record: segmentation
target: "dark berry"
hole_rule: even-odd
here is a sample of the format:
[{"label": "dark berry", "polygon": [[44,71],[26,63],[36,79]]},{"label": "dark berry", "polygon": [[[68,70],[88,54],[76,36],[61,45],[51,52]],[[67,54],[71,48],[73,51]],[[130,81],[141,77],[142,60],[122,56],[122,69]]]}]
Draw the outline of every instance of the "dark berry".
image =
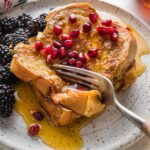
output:
[{"label": "dark berry", "polygon": [[12,58],[12,54],[7,46],[1,45],[0,43],[0,64],[5,65],[11,62]]},{"label": "dark berry", "polygon": [[0,20],[0,26],[2,30],[2,33],[6,34],[7,33],[12,33],[17,27],[17,20],[13,17],[5,17],[1,19]]},{"label": "dark berry", "polygon": [[14,73],[11,73],[10,68],[10,64],[8,64],[4,66],[0,66],[0,82],[3,83],[1,82],[5,83],[10,84],[16,83],[14,82],[18,79],[12,74]]},{"label": "dark berry", "polygon": [[27,22],[31,20],[32,20],[32,18],[29,14],[25,13],[23,13],[23,14],[18,16],[18,19],[17,17],[18,22],[21,22],[17,24],[20,25],[18,24],[22,24],[23,27],[27,27]]},{"label": "dark berry", "polygon": [[0,116],[2,116],[4,118],[8,117],[12,114],[13,108],[15,102],[14,91],[11,86],[4,84],[0,84]]}]

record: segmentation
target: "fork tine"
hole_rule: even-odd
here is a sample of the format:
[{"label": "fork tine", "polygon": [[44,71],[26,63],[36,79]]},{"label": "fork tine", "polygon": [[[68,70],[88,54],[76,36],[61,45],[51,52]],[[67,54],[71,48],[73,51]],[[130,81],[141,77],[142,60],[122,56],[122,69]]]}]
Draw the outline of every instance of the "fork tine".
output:
[{"label": "fork tine", "polygon": [[58,69],[69,71],[73,73],[77,73],[82,75],[85,76],[85,75],[90,78],[94,78],[98,81],[98,85],[102,92],[105,92],[108,88],[110,85],[111,87],[114,91],[114,88],[112,82],[106,77],[98,73],[97,73],[87,70],[74,67],[72,67],[64,65],[54,64],[53,66]]},{"label": "fork tine", "polygon": [[64,79],[66,79],[68,81],[75,82],[73,83],[78,83],[85,86],[90,87],[92,89],[99,90],[96,86],[83,82],[82,82],[78,80],[76,80],[72,78],[67,77],[62,75],[61,77]]},{"label": "fork tine", "polygon": [[98,81],[95,80],[91,78],[81,76],[81,75],[74,74],[69,72],[66,72],[62,70],[56,70],[56,72],[58,72],[60,74],[69,76],[77,79],[80,80],[90,83],[98,87]]},{"label": "fork tine", "polygon": [[92,77],[99,78],[99,76],[104,77],[105,79],[105,77],[99,74],[97,75],[98,74],[91,71],[87,70],[74,67],[72,67],[64,65],[55,64],[53,65],[55,68],[59,68],[64,70],[71,71],[75,73],[79,73],[85,76],[85,75],[94,78]]}]

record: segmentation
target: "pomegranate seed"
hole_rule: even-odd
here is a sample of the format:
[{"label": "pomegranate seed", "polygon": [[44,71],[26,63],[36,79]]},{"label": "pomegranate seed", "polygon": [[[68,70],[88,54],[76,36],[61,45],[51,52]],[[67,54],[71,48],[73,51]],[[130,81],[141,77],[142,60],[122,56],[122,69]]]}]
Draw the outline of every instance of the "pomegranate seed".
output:
[{"label": "pomegranate seed", "polygon": [[106,33],[105,32],[105,28],[100,26],[96,28],[100,35],[105,35]]},{"label": "pomegranate seed", "polygon": [[72,58],[68,60],[68,64],[72,66],[74,66],[76,62],[76,59],[74,58]]},{"label": "pomegranate seed", "polygon": [[118,33],[114,32],[111,37],[111,40],[115,42],[116,41],[118,40]]},{"label": "pomegranate seed", "polygon": [[88,51],[88,54],[89,58],[94,58],[98,56],[98,50],[96,49],[92,49]]},{"label": "pomegranate seed", "polygon": [[104,20],[102,21],[102,25],[107,26],[111,26],[112,24],[112,20],[108,19],[109,20]]},{"label": "pomegranate seed", "polygon": [[52,54],[53,48],[51,45],[46,46],[43,50],[43,53],[46,55]]},{"label": "pomegranate seed", "polygon": [[61,57],[63,58],[67,56],[67,52],[64,47],[62,47],[59,49]]},{"label": "pomegranate seed", "polygon": [[71,51],[68,55],[72,58],[78,58],[79,53],[76,51]]},{"label": "pomegranate seed", "polygon": [[77,22],[77,19],[75,15],[73,14],[72,13],[69,17],[70,24],[71,22],[72,24]]},{"label": "pomegranate seed", "polygon": [[43,43],[39,41],[38,40],[35,44],[35,49],[38,51],[43,49]]},{"label": "pomegranate seed", "polygon": [[96,13],[91,13],[90,15],[89,13],[89,18],[92,23],[96,23],[97,22],[99,17],[98,16]]},{"label": "pomegranate seed", "polygon": [[70,35],[66,34],[64,34],[61,36],[61,40],[64,41],[70,39],[71,39]]},{"label": "pomegranate seed", "polygon": [[86,22],[83,26],[83,31],[85,32],[89,32],[91,29],[91,24],[87,22],[87,24]]},{"label": "pomegranate seed", "polygon": [[55,25],[53,29],[56,36],[59,36],[62,32],[62,30],[60,26],[56,25]]},{"label": "pomegranate seed", "polygon": [[63,45],[61,43],[55,40],[53,40],[53,46],[57,48],[59,48]]},{"label": "pomegranate seed", "polygon": [[29,128],[28,133],[31,135],[29,136],[33,136],[37,135],[40,129],[40,126],[37,124],[31,124]]},{"label": "pomegranate seed", "polygon": [[116,30],[112,27],[109,27],[105,28],[105,33],[110,35],[114,33],[115,31]]},{"label": "pomegranate seed", "polygon": [[48,54],[50,55],[47,55],[46,61],[48,62],[48,63],[52,61],[52,54]]},{"label": "pomegranate seed", "polygon": [[52,59],[56,59],[58,56],[58,55],[59,52],[57,48],[53,48]]},{"label": "pomegranate seed", "polygon": [[42,113],[37,111],[38,112],[33,112],[33,114],[32,114],[35,119],[39,121],[42,121],[44,117]]},{"label": "pomegranate seed", "polygon": [[81,68],[83,64],[82,61],[77,61],[75,66],[79,68]]},{"label": "pomegranate seed", "polygon": [[74,38],[78,37],[80,33],[79,29],[76,29],[70,32],[70,37]]},{"label": "pomegranate seed", "polygon": [[73,42],[70,38],[70,41],[69,39],[64,41],[64,46],[67,48],[71,48],[73,46]]},{"label": "pomegranate seed", "polygon": [[80,53],[78,57],[79,60],[83,63],[84,63],[88,60],[87,59],[84,53]]}]

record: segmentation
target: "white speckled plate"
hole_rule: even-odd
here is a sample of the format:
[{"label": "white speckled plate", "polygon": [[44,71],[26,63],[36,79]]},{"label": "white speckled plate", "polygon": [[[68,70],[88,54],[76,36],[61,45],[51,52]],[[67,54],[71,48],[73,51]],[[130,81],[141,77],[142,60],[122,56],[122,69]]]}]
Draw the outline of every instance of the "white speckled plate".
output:
[{"label": "white speckled plate", "polygon": [[[84,139],[84,144],[83,149],[98,150],[115,150],[120,149],[118,150],[124,149],[128,147],[135,142],[140,139],[143,135],[137,127],[136,127],[124,117],[120,113],[117,109],[113,107],[109,107],[103,114],[102,116],[93,121],[83,129],[81,132]],[[41,1],[29,3],[19,7],[7,13],[6,15],[16,16],[26,11],[30,13],[35,16],[43,12],[48,12],[49,9],[52,8],[63,5],[73,2],[89,2],[98,10],[104,11],[115,15],[121,18],[125,21],[130,24],[139,31],[150,44],[150,29],[141,21],[129,13],[115,6],[102,2],[95,0],[64,0],[48,0],[41,0]],[[14,113],[9,119],[0,119],[0,149],[4,146],[4,149],[27,150],[50,150],[51,148],[44,144],[41,140],[36,138],[32,138],[27,135],[26,128],[25,124],[22,118],[18,114]],[[150,117],[150,56],[148,55],[143,57],[143,61],[147,64],[147,71],[140,77],[137,80],[132,86],[132,87],[123,93],[119,95],[119,97],[127,107],[140,115],[144,117]]]}]

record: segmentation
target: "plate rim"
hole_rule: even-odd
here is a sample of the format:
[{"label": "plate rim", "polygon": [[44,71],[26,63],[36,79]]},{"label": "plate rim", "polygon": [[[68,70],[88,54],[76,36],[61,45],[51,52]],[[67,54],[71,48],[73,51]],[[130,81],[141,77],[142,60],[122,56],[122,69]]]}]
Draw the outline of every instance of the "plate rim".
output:
[{"label": "plate rim", "polygon": [[[144,27],[145,25],[145,29],[146,27],[149,32],[150,30],[150,26],[139,17],[134,15],[133,13],[129,12],[123,8],[122,8],[118,6],[116,6],[108,2],[100,0],[96,0],[96,2],[101,3],[110,7],[118,9],[118,10],[130,15],[131,16],[137,21],[141,23]],[[4,149],[7,148],[15,150],[15,149],[20,150],[24,150],[23,148],[19,147],[19,146],[18,144],[16,148],[16,145],[14,148],[14,143],[13,143],[9,140],[10,141],[6,140],[6,138],[0,138],[0,147],[1,145],[4,146]],[[121,145],[125,145],[123,147],[123,149],[127,149],[128,148],[134,144],[142,138],[144,137],[144,135],[141,131],[139,134],[137,134],[136,140],[135,138],[133,142],[133,140],[129,142],[131,143],[129,144],[124,143]],[[32,0],[30,1],[26,1],[28,2],[22,5],[26,7],[28,6],[25,6],[30,4],[28,3],[36,3],[42,0]],[[14,8],[10,10],[9,13],[12,12],[10,11],[16,9]],[[148,42],[149,47],[150,46],[150,42]],[[118,147],[119,149],[119,145],[118,143]],[[72,1],[71,3],[73,3],[73,0]],[[22,6],[17,6],[20,7]],[[79,3],[81,3],[80,1]]]}]

